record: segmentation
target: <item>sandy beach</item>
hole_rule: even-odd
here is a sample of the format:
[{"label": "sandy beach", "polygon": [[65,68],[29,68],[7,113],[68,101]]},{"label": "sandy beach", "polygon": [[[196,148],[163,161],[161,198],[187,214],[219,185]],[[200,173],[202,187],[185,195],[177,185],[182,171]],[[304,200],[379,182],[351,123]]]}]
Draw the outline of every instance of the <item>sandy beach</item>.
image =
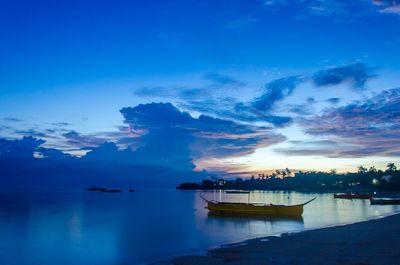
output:
[{"label": "sandy beach", "polygon": [[376,265],[396,265],[400,264],[400,213],[389,217],[352,224],[307,231],[294,234],[284,234],[279,237],[268,237],[249,240],[238,244],[228,245],[215,249],[210,250],[206,256],[184,256],[156,264],[165,265],[169,264],[180,265],[206,265],[229,264],[235,265],[290,264],[308,265],[319,264],[323,265],[328,264]]}]

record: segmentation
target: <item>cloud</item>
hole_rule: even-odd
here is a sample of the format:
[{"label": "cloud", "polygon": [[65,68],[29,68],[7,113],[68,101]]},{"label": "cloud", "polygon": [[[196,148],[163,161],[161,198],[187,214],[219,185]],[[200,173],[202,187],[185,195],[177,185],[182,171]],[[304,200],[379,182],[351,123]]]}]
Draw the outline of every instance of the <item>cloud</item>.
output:
[{"label": "cloud", "polygon": [[40,138],[45,138],[49,137],[49,135],[43,132],[38,131],[34,129],[29,129],[25,130],[15,130],[14,133],[18,135],[29,136]]},{"label": "cloud", "polygon": [[66,127],[71,125],[70,123],[66,122],[54,122],[50,124],[57,127]]},{"label": "cloud", "polygon": [[348,156],[362,156],[373,155],[390,156],[400,151],[400,140],[398,136],[400,133],[400,88],[397,88],[384,91],[372,97],[343,106],[334,108],[327,108],[322,113],[311,118],[303,120],[301,124],[308,134],[316,136],[322,136],[335,137],[338,143],[348,146],[339,155]]},{"label": "cloud", "polygon": [[36,149],[46,141],[40,140],[42,139],[37,139],[31,136],[26,136],[19,140],[8,140],[0,138],[0,157],[5,158],[18,159],[22,159],[33,158],[33,154]]},{"label": "cloud", "polygon": [[288,141],[289,147],[281,148],[277,148],[273,149],[274,152],[283,154],[287,156],[320,156],[335,157],[339,156],[338,151],[344,148],[336,142],[331,140],[297,141]]},{"label": "cloud", "polygon": [[[238,102],[234,105],[231,117],[243,121],[261,121],[268,122],[277,127],[283,127],[288,125],[292,122],[293,118],[288,116],[283,116],[274,114],[275,106],[281,101],[292,94],[299,85],[310,80],[316,87],[321,87],[338,85],[346,82],[351,84],[353,88],[359,89],[364,88],[366,82],[375,76],[365,64],[359,63],[338,67],[318,71],[310,76],[290,76],[277,79],[267,83],[261,96],[254,98],[250,103]],[[287,106],[289,112],[295,113],[301,115],[307,115],[312,113],[311,105],[316,101],[311,97],[306,103]],[[333,98],[328,101],[333,104],[338,103],[338,98]]]},{"label": "cloud", "polygon": [[299,84],[303,81],[303,78],[299,76],[290,76],[274,80],[268,83],[265,87],[263,94],[252,102],[252,107],[258,110],[267,111],[271,110],[275,103],[279,101],[292,94],[294,90],[297,86]]},{"label": "cloud", "polygon": [[72,130],[67,132],[62,134],[62,135],[66,140],[67,145],[71,147],[79,148],[86,147],[93,147],[97,146],[106,141],[107,141],[107,139],[92,135],[82,135],[79,133],[75,131]]},{"label": "cloud", "polygon": [[342,18],[349,17],[351,18],[364,16],[378,12],[383,13],[390,13],[399,14],[399,1],[395,0],[369,0],[371,1],[359,0],[352,1],[344,0],[295,0],[291,1],[283,0],[266,0],[262,2],[262,7],[274,10],[279,10],[283,8],[290,8],[295,10],[298,18],[306,18],[312,16],[330,16]]},{"label": "cloud", "polygon": [[379,11],[382,13],[395,14],[400,15],[400,4],[396,4],[398,5],[392,5],[384,8]]},{"label": "cloud", "polygon": [[338,104],[340,102],[340,98],[336,97],[332,97],[334,98],[330,98],[326,100],[328,103],[333,104]]},{"label": "cloud", "polygon": [[[246,89],[247,83],[236,79],[230,76],[213,73],[204,74],[203,78],[211,82],[207,85],[199,87],[189,88],[185,88],[177,86],[173,87],[144,87],[136,91],[136,95],[147,96],[156,96],[162,98],[169,98],[174,101],[177,105],[187,110],[194,111],[212,116],[246,123],[255,122],[259,122],[281,128],[290,125],[293,121],[293,117],[287,115],[288,112],[294,113],[298,115],[306,115],[310,114],[312,110],[310,106],[316,100],[312,98],[307,102],[303,104],[295,106],[295,105],[285,107],[286,114],[282,115],[277,112],[277,104],[285,99],[292,94],[299,85],[306,82],[312,82],[315,86],[320,87],[332,86],[347,83],[351,84],[353,88],[361,89],[369,79],[375,76],[369,68],[365,64],[359,63],[336,67],[315,72],[314,74],[304,76],[300,75],[288,76],[273,80],[264,85],[264,89],[261,94],[248,101],[237,98],[226,96],[227,91],[231,92],[232,89],[239,91]],[[334,104],[334,98],[329,102]]]},{"label": "cloud", "polygon": [[372,71],[365,64],[361,63],[356,63],[354,64],[332,68],[326,70],[322,70],[317,72],[312,76],[312,80],[314,84],[318,87],[338,85],[345,82],[349,82],[353,88],[359,89],[364,88],[366,82],[376,76],[370,72]]},{"label": "cloud", "polygon": [[208,82],[207,84],[198,86],[184,86],[180,85],[164,86],[147,86],[135,89],[134,93],[136,96],[147,97],[160,97],[164,98],[169,97],[175,99],[179,98],[182,99],[189,99],[205,97],[222,91],[242,88],[246,86],[248,83],[236,79],[228,75],[221,74],[217,73],[207,73],[203,75],[203,79]]},{"label": "cloud", "polygon": [[[189,113],[181,111],[170,103],[151,103],[149,104],[142,104],[132,108],[124,108],[120,110],[125,119],[125,121],[131,128],[147,130],[147,134],[143,136],[143,147],[139,148],[138,152],[150,153],[154,151],[161,155],[168,155],[168,159],[185,156],[199,158],[203,156],[212,157],[219,157],[234,156],[252,153],[257,148],[271,145],[283,141],[284,136],[273,133],[266,127],[259,127],[242,124],[227,120],[212,117],[205,115],[201,115],[197,118],[192,117]],[[159,146],[163,146],[162,150]]]},{"label": "cloud", "polygon": [[186,169],[174,170],[170,167],[166,167],[161,165],[147,165],[141,164],[141,157],[136,155],[136,153],[129,149],[120,150],[115,143],[106,142],[94,148],[85,155],[81,157],[72,156],[55,149],[43,147],[45,141],[31,137],[23,137],[22,139],[8,140],[0,138],[0,182],[3,187],[68,187],[72,186],[81,188],[86,186],[95,184],[97,185],[127,187],[134,185],[135,187],[142,186],[172,186],[178,183],[191,178],[194,182],[204,177],[204,173],[200,172],[187,171]]},{"label": "cloud", "polygon": [[380,13],[395,14],[400,14],[400,1],[392,0],[371,0],[371,3],[376,6],[380,8],[381,9],[378,9]]},{"label": "cloud", "polygon": [[3,118],[4,121],[11,122],[22,122],[23,120],[18,118],[12,117],[7,117]]},{"label": "cloud", "polygon": [[[88,184],[88,180],[93,180],[92,176],[116,176],[114,180],[123,181],[123,177],[139,175],[145,177],[153,174],[169,177],[173,182],[177,180],[176,176],[187,176],[201,174],[194,172],[195,161],[207,159],[233,157],[251,154],[258,148],[271,146],[286,140],[284,136],[273,132],[269,127],[251,125],[205,115],[194,117],[188,113],[179,109],[170,103],[149,103],[131,107],[122,108],[120,111],[124,118],[125,126],[120,126],[116,132],[107,132],[85,135],[73,130],[67,131],[54,130],[50,129],[53,134],[59,133],[58,142],[52,145],[58,148],[50,148],[44,140],[32,137],[25,137],[20,140],[12,140],[0,139],[0,168],[9,176],[28,176],[29,181],[37,181],[30,177],[35,175],[42,176],[44,183],[51,183],[61,181],[74,181]],[[64,152],[70,151],[83,151],[79,156],[74,156]],[[24,132],[37,135],[34,131]],[[53,179],[49,178],[56,175],[60,177]],[[26,165],[21,169],[20,164]],[[111,138],[115,142],[108,142]],[[87,180],[81,176],[88,176]],[[79,180],[75,177],[69,176],[79,176]]]},{"label": "cloud", "polygon": [[267,123],[271,124],[276,127],[283,127],[288,125],[292,122],[292,118],[287,116],[281,116],[272,114],[267,112],[263,112],[253,108],[250,104],[242,102],[229,97],[215,99],[211,98],[204,100],[192,100],[185,102],[180,102],[178,105],[182,108],[212,116],[216,116],[220,118],[241,122],[248,123],[260,122]]},{"label": "cloud", "polygon": [[204,79],[206,79],[213,82],[212,83],[217,87],[224,86],[238,87],[237,88],[243,87],[247,85],[247,83],[240,80],[238,80],[228,75],[225,75],[217,73],[208,73],[203,75]]}]

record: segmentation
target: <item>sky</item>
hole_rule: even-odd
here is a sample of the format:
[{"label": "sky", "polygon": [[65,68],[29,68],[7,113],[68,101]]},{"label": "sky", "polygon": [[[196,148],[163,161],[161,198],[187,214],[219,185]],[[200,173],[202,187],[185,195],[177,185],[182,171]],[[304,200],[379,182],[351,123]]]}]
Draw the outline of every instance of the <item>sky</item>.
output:
[{"label": "sky", "polygon": [[[0,157],[20,143],[30,145],[29,156],[39,159],[49,156],[49,150],[55,150],[74,157],[82,157],[98,149],[104,151],[103,159],[117,151],[130,150],[135,165],[165,166],[169,168],[246,175],[288,167],[294,170],[328,170],[334,168],[340,171],[354,170],[360,165],[383,167],[389,162],[399,162],[400,147],[400,2],[380,0],[308,0],[144,1],[17,1],[3,1],[0,5],[0,115]],[[114,147],[103,147],[104,142],[114,143]]]}]

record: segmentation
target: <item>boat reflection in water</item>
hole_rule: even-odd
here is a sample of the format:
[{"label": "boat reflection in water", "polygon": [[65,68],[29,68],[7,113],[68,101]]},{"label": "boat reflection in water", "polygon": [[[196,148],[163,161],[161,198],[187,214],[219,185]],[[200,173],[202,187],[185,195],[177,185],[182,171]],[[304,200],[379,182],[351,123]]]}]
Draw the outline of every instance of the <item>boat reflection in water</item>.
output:
[{"label": "boat reflection in water", "polygon": [[257,214],[252,214],[232,213],[231,213],[208,212],[208,218],[212,220],[213,219],[222,219],[225,221],[229,220],[229,219],[233,221],[252,221],[254,220],[272,222],[270,223],[277,222],[293,222],[299,224],[304,224],[303,217],[301,216],[265,216]]},{"label": "boat reflection in water", "polygon": [[[219,231],[224,227],[223,231],[229,231],[234,234],[238,231],[248,231],[246,232],[252,236],[247,236],[240,238],[242,240],[248,239],[252,237],[262,237],[266,235],[280,235],[289,232],[295,232],[304,230],[305,225],[302,216],[276,217],[257,215],[228,213],[208,212],[206,222],[210,231],[217,234],[223,234]],[[241,240],[234,240],[237,241]]]}]

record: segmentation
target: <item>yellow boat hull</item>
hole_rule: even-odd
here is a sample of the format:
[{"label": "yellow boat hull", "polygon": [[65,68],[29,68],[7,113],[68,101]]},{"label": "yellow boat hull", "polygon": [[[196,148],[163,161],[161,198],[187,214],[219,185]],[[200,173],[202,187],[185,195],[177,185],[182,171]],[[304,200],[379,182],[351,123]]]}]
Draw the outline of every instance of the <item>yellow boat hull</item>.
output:
[{"label": "yellow boat hull", "polygon": [[211,212],[215,213],[224,214],[244,214],[253,215],[276,216],[301,216],[303,213],[303,209],[304,205],[312,201],[312,200],[303,204],[295,205],[272,205],[274,204],[266,205],[264,204],[262,205],[246,203],[238,203],[220,202],[210,201],[206,200],[207,204],[206,208]]}]

